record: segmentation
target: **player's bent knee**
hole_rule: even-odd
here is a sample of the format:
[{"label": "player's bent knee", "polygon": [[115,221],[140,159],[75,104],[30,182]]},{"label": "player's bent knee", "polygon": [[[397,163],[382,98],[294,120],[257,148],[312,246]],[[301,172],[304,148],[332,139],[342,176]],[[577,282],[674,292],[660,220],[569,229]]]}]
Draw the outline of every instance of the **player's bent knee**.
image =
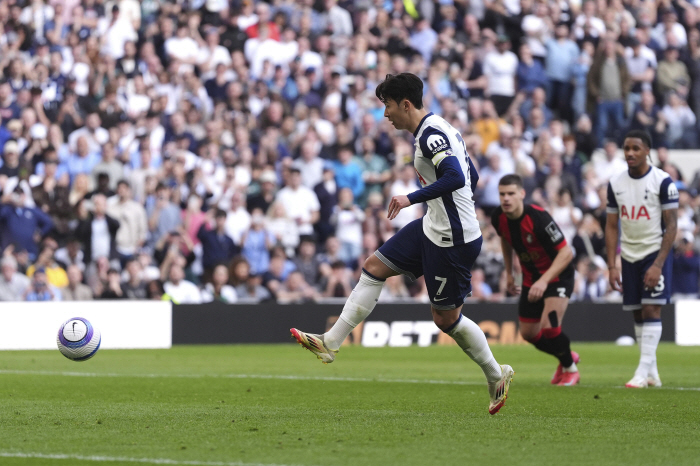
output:
[{"label": "player's bent knee", "polygon": [[539,326],[534,326],[532,327],[520,328],[520,333],[523,339],[531,343],[536,342],[539,338],[541,332]]},{"label": "player's bent knee", "polygon": [[398,274],[381,261],[376,255],[372,254],[365,261],[363,265],[363,269],[373,276],[382,280]]}]

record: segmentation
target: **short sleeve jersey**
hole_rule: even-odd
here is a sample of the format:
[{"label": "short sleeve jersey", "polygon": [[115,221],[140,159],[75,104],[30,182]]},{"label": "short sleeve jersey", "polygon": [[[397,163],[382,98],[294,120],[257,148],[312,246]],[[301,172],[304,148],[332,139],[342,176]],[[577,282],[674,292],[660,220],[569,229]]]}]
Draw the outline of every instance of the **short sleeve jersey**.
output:
[{"label": "short sleeve jersey", "polygon": [[429,112],[423,119],[414,134],[415,140],[414,167],[418,175],[421,186],[426,187],[436,182],[441,177],[440,164],[448,157],[455,157],[465,178],[465,184],[457,190],[427,202],[428,208],[427,214],[423,217],[423,232],[436,246],[447,247],[472,242],[481,236],[473,198],[478,176],[476,170],[467,153],[465,143],[459,132],[444,119]]},{"label": "short sleeve jersey", "polygon": [[[501,238],[510,244],[517,253],[523,272],[523,287],[530,287],[550,268],[559,250],[567,245],[564,234],[548,212],[538,206],[525,204],[522,217],[515,219],[509,219],[499,206],[491,216],[492,224]],[[574,279],[574,266],[570,263],[560,275],[552,280],[552,282]]]},{"label": "short sleeve jersey", "polygon": [[629,262],[636,262],[655,252],[660,249],[665,228],[663,223],[662,214],[663,210],[678,208],[679,193],[677,188],[667,173],[657,167],[651,166],[646,174],[638,178],[633,178],[627,170],[614,176],[609,180],[608,189],[607,213],[619,215],[621,230],[621,257]]}]

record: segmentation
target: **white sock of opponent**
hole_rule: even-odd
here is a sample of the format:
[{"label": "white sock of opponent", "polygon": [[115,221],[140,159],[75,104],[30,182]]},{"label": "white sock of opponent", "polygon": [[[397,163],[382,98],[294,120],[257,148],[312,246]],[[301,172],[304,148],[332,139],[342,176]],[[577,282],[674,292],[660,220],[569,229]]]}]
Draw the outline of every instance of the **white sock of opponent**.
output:
[{"label": "white sock of opponent", "polygon": [[484,334],[477,324],[461,314],[458,320],[449,328],[445,332],[454,339],[466,354],[475,362],[480,366],[485,375],[488,382],[494,382],[499,380],[502,374],[500,366],[496,361],[491,351]]},{"label": "white sock of opponent", "polygon": [[323,335],[324,342],[329,349],[334,350],[338,350],[343,342],[356,326],[360,323],[371,313],[375,306],[384,284],[384,280],[380,280],[371,277],[363,270],[359,281],[353,290],[346,303],[341,314],[336,322],[330,330]]},{"label": "white sock of opponent", "polygon": [[662,329],[662,325],[660,319],[645,319],[641,334],[641,345],[640,343],[641,352],[639,365],[634,375],[646,379],[650,373],[653,364],[656,359],[656,351],[661,337]]}]

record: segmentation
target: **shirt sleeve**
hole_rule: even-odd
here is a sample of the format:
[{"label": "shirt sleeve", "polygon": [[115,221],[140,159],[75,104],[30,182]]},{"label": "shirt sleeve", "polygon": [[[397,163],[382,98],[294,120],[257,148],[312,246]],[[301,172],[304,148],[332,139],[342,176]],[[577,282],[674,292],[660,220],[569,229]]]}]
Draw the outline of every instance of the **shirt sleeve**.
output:
[{"label": "shirt sleeve", "polygon": [[549,213],[543,210],[537,210],[537,214],[533,215],[535,222],[535,232],[542,243],[548,243],[555,248],[554,249],[559,250],[566,246],[567,242],[563,233],[558,225],[554,220]]},{"label": "shirt sleeve", "polygon": [[679,193],[677,187],[673,182],[669,176],[661,182],[659,197],[661,205],[661,210],[677,209],[679,206]]},{"label": "shirt sleeve", "polygon": [[438,180],[433,183],[408,195],[409,201],[413,204],[424,202],[437,198],[450,193],[464,186],[466,179],[459,163],[455,157],[449,156],[440,162],[437,168]]},{"label": "shirt sleeve", "polygon": [[613,191],[611,183],[609,181],[607,191],[607,205],[606,212],[611,214],[615,214],[619,212],[619,207]]}]

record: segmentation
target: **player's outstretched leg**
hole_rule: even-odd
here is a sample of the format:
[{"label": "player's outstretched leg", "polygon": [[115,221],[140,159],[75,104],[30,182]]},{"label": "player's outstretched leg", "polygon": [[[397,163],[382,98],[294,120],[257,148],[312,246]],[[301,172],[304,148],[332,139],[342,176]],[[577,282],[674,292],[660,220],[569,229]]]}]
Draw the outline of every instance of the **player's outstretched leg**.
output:
[{"label": "player's outstretched leg", "polygon": [[505,365],[501,366],[496,361],[491,351],[484,334],[477,324],[460,314],[457,320],[443,331],[453,338],[467,355],[480,366],[487,379],[490,397],[489,414],[496,414],[505,403],[514,372],[511,366]]},{"label": "player's outstretched leg", "polygon": [[[654,375],[653,367],[656,359],[656,352],[661,336],[662,330],[662,326],[660,318],[645,318],[643,322],[640,341],[640,361],[634,377],[624,385],[629,388],[645,388],[649,386],[649,377]],[[661,383],[658,374],[658,370],[656,370],[654,383],[658,380],[659,387]]]},{"label": "player's outstretched leg", "polygon": [[347,301],[339,318],[330,330],[323,335],[319,335],[302,332],[296,329],[290,329],[292,335],[300,345],[312,352],[325,364],[333,362],[338,351],[343,342],[356,326],[370,314],[374,308],[385,281],[371,275],[364,268],[360,278]]}]

